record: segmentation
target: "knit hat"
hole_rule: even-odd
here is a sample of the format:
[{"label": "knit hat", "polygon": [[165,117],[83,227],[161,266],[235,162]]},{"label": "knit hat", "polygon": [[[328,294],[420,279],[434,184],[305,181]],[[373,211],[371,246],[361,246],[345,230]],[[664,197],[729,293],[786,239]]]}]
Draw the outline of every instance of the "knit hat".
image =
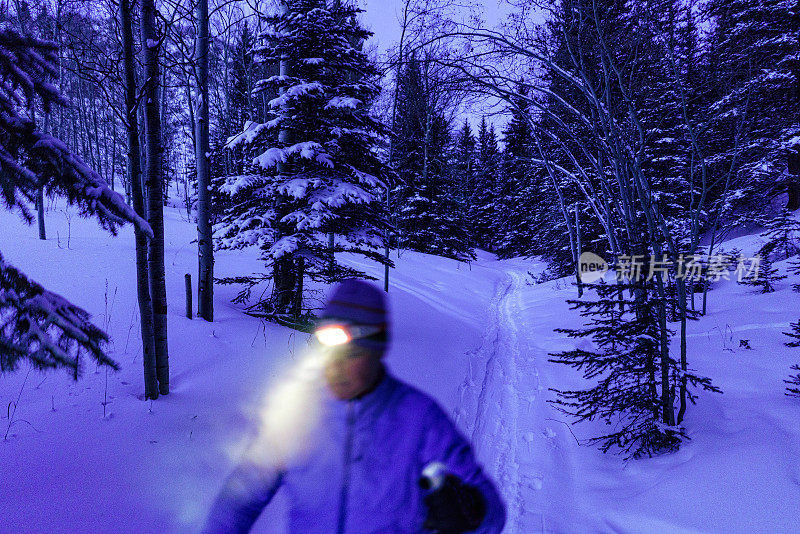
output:
[{"label": "knit hat", "polygon": [[339,320],[352,325],[360,325],[379,326],[383,327],[384,331],[376,335],[363,338],[357,338],[352,341],[353,344],[367,348],[385,349],[388,342],[388,312],[384,292],[372,284],[358,279],[348,279],[341,282],[334,290],[319,316],[321,321]]}]

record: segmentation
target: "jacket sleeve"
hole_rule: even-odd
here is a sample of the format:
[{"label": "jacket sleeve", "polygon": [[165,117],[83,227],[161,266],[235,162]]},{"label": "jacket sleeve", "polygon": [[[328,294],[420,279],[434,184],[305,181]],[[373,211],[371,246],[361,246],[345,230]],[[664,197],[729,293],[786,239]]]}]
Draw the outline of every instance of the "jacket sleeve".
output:
[{"label": "jacket sleeve", "polygon": [[458,430],[449,418],[436,403],[433,401],[426,418],[426,437],[422,455],[423,465],[435,461],[441,462],[447,466],[449,472],[458,477],[464,482],[476,487],[481,491],[486,503],[486,515],[480,527],[473,532],[484,534],[499,534],[505,525],[506,517],[505,506],[492,480],[485,474],[475,458],[472,448],[466,439]]},{"label": "jacket sleeve", "polygon": [[282,475],[277,469],[246,461],[238,465],[234,471],[229,475],[212,506],[203,531],[204,534],[236,534],[249,532],[262,510],[271,500],[282,482]]}]

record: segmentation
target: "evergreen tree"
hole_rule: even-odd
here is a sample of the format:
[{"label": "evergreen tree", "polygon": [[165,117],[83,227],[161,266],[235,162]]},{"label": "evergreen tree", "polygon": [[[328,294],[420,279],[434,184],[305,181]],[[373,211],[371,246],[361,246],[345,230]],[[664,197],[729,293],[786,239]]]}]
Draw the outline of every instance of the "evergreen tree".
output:
[{"label": "evergreen tree", "polygon": [[[55,44],[23,35],[7,24],[0,24],[0,192],[6,208],[18,211],[29,224],[33,220],[28,207],[35,199],[37,191],[43,186],[51,193],[65,196],[70,204],[77,205],[84,216],[95,216],[104,228],[114,233],[119,225],[132,221],[140,231],[153,235],[150,228],[99,175],[68,149],[62,141],[40,130],[33,118],[20,110],[33,110],[37,99],[48,113],[54,104],[64,104],[65,100],[46,79],[56,75],[57,50]],[[108,336],[90,322],[89,314],[60,296],[50,292],[10,265],[0,255],[0,371],[12,371],[25,359],[38,368],[68,368],[78,377],[80,357],[87,354],[98,363],[116,368],[116,364],[105,354],[104,345]]]},{"label": "evergreen tree", "polygon": [[[657,0],[636,6],[642,11],[635,16],[636,32],[645,39],[646,46],[641,52],[642,58],[638,82],[642,87],[636,92],[640,100],[641,120],[645,132],[643,171],[648,178],[660,211],[676,239],[683,247],[690,228],[689,211],[693,200],[701,195],[692,174],[692,146],[685,120],[682,97],[687,95],[691,99],[694,88],[690,85],[689,72],[692,68],[683,54],[693,54],[693,22],[680,20],[681,8],[675,0]],[[688,254],[696,251],[683,250]]]},{"label": "evergreen tree", "polygon": [[[328,280],[364,274],[336,262],[331,256],[336,252],[354,252],[384,262],[376,248],[381,244],[385,218],[380,200],[389,174],[377,155],[376,142],[385,132],[380,123],[367,112],[370,103],[378,93],[376,69],[359,47],[371,34],[359,26],[356,9],[338,1],[298,0],[288,2],[286,12],[266,19],[270,29],[262,35],[264,43],[258,50],[261,61],[282,66],[282,74],[260,80],[255,86],[256,93],[278,90],[279,96],[269,102],[272,116],[266,123],[247,122],[244,131],[230,141],[229,147],[243,146],[255,156],[246,174],[228,178],[225,189],[232,197],[232,206],[217,231],[222,248],[237,248],[257,244],[271,272],[265,276],[273,281],[271,297],[252,305],[249,311],[280,321],[296,321],[303,311],[303,278]],[[266,277],[239,279],[249,284],[243,293]],[[334,248],[328,246],[328,235],[335,234]]]},{"label": "evergreen tree", "polygon": [[774,250],[771,246],[766,246],[761,248],[756,257],[758,261],[758,270],[749,277],[745,277],[740,280],[740,284],[754,287],[760,289],[760,293],[770,293],[775,291],[775,284],[781,280],[788,277],[785,275],[781,275],[778,268],[774,267],[770,258]]},{"label": "evergreen tree", "polygon": [[231,85],[227,88],[229,101],[228,106],[229,113],[227,129],[231,132],[241,131],[246,121],[253,121],[258,120],[259,116],[257,98],[253,96],[253,82],[258,79],[258,73],[262,68],[254,60],[254,54],[255,42],[249,25],[246,20],[242,25],[241,33],[232,50],[231,71]]},{"label": "evergreen tree", "polygon": [[493,252],[497,247],[496,239],[497,219],[496,202],[500,157],[497,141],[493,126],[487,126],[485,118],[482,118],[478,132],[477,147],[477,158],[473,186],[470,196],[470,209],[468,215],[468,224],[475,243],[480,247]]},{"label": "evergreen tree", "polygon": [[787,171],[788,154],[794,149],[800,126],[797,110],[800,99],[796,88],[800,85],[800,57],[797,53],[797,44],[800,39],[800,12],[785,0],[712,0],[705,6],[705,13],[715,24],[710,40],[709,75],[712,101],[711,110],[713,118],[709,135],[717,178],[733,167],[732,206],[740,212],[762,213],[769,205],[769,201],[784,193],[789,193],[788,207],[792,210],[800,208],[800,184]]},{"label": "evergreen tree", "polygon": [[456,135],[452,158],[452,181],[455,188],[455,197],[460,219],[465,230],[468,234],[468,246],[472,248],[477,246],[468,226],[468,214],[470,209],[471,193],[474,186],[476,163],[476,141],[468,120],[465,120],[463,125]]},{"label": "evergreen tree", "polygon": [[789,347],[800,347],[800,321],[790,324],[791,328],[791,332],[784,332],[784,335],[788,336],[795,341],[787,342],[784,344]]},{"label": "evergreen tree", "polygon": [[[606,89],[601,58],[603,47],[597,37],[601,31],[606,45],[615,57],[637,56],[627,50],[631,35],[636,35],[631,27],[629,5],[618,0],[603,0],[594,4],[571,0],[564,0],[546,23],[547,30],[553,41],[552,50],[553,61],[560,71],[546,66],[542,78],[549,92],[541,98],[546,112],[540,113],[536,119],[539,142],[535,155],[537,159],[547,158],[551,164],[578,174],[592,186],[600,205],[612,203],[607,185],[614,179],[610,161],[591,160],[604,152],[598,137],[602,126],[582,119],[594,116],[596,111],[574,83],[560,74],[564,71],[579,80],[585,76],[595,94],[600,95],[624,123],[626,106],[620,102],[619,89],[615,83]],[[576,269],[571,240],[577,241],[577,230],[574,226],[576,206],[579,214],[582,251],[594,251],[603,255],[614,248],[609,244],[614,240],[624,240],[627,229],[619,220],[613,229],[603,225],[594,212],[583,204],[585,194],[568,174],[557,172],[553,178],[543,165],[539,165],[539,173],[548,177],[548,187],[555,179],[561,198],[552,187],[549,193],[548,212],[541,217],[545,221],[555,221],[539,229],[544,257],[551,261],[556,272],[566,274]],[[616,253],[629,252],[620,245]],[[637,74],[641,65],[636,61]],[[607,235],[611,229],[616,235]]]},{"label": "evergreen tree", "polygon": [[[610,0],[597,3],[562,2],[550,22],[552,28],[546,54],[555,63],[544,69],[549,90],[540,102],[547,112],[540,115],[535,133],[542,132],[538,152],[544,167],[551,175],[557,172],[568,185],[559,191],[559,207],[568,229],[571,215],[577,213],[582,220],[567,237],[572,250],[588,246],[618,257],[651,258],[660,262],[668,255],[680,255],[685,227],[684,203],[693,201],[692,181],[694,171],[684,126],[683,93],[678,79],[684,69],[679,56],[676,63],[670,52],[678,46],[677,8],[668,0],[640,4]],[[677,446],[683,431],[679,426],[692,397],[687,387],[699,384],[711,389],[710,381],[690,378],[684,343],[679,363],[669,354],[671,332],[667,326],[670,306],[669,275],[655,270],[652,281],[625,289],[631,292],[630,314],[634,335],[628,343],[642,343],[648,339],[634,337],[641,334],[652,336],[650,348],[608,343],[604,379],[626,373],[627,361],[644,361],[654,373],[648,407],[659,406],[648,425],[658,424],[668,438],[655,436],[656,446],[647,445],[633,450],[634,455]],[[588,392],[571,392],[566,400],[575,415],[588,419],[599,412],[581,406],[607,401]],[[610,398],[604,406],[607,416],[646,413],[639,408],[631,408]],[[638,440],[624,434],[612,435],[606,446],[623,443],[623,448]],[[584,366],[579,352],[559,361]],[[641,427],[631,435],[652,436],[647,428]],[[592,324],[603,325],[602,313]],[[680,407],[676,409],[676,394],[680,391]],[[684,296],[680,283],[677,290]]]},{"label": "evergreen tree", "polygon": [[800,365],[795,365],[791,367],[791,369],[799,372],[788,380],[785,380],[785,382],[790,385],[786,388],[787,390],[787,395],[800,398]]},{"label": "evergreen tree", "polygon": [[[796,255],[800,252],[800,246],[797,241],[800,237],[800,222],[785,209],[774,217],[760,221],[766,230],[759,235],[767,241],[759,249],[757,253],[759,260],[758,271],[755,276],[741,280],[741,284],[752,286],[760,289],[762,293],[769,293],[775,291],[775,284],[788,276],[779,274],[779,270],[773,266],[773,262],[786,259]],[[793,262],[790,265],[790,272],[797,274],[797,263]],[[798,291],[800,285],[796,284],[792,287]]]},{"label": "evergreen tree", "polygon": [[400,183],[392,195],[401,238],[401,246],[417,251],[465,260],[474,258],[468,232],[459,203],[461,185],[457,174],[451,169],[450,160],[452,143],[449,125],[443,114],[435,108],[432,98],[426,91],[423,79],[421,62],[413,55],[406,63],[399,80],[398,101],[391,166],[398,172]]},{"label": "evergreen tree", "polygon": [[762,256],[769,254],[773,256],[773,260],[780,260],[787,259],[800,253],[800,222],[789,211],[784,209],[778,214],[761,222],[765,229],[759,236],[767,240],[758,253]]},{"label": "evergreen tree", "polygon": [[541,253],[537,232],[544,220],[543,214],[546,195],[541,173],[535,172],[530,160],[533,156],[532,137],[528,114],[529,108],[526,89],[521,84],[518,88],[519,97],[513,100],[514,104],[510,110],[511,118],[503,133],[504,150],[502,154],[501,185],[498,190],[495,212],[498,220],[499,238],[497,253],[502,258]]},{"label": "evergreen tree", "polygon": [[[585,379],[597,381],[597,385],[585,390],[556,390],[558,397],[553,403],[562,411],[580,421],[600,419],[613,428],[609,433],[588,439],[589,444],[597,444],[604,453],[615,447],[628,458],[637,458],[676,450],[687,435],[682,427],[663,424],[660,417],[663,383],[658,376],[659,341],[661,337],[656,300],[644,298],[645,285],[653,283],[638,280],[611,284],[588,284],[586,288],[596,292],[596,298],[567,301],[591,322],[583,328],[556,329],[573,338],[590,338],[594,347],[590,349],[579,348],[552,354],[551,362],[566,364],[582,371]],[[720,391],[706,378],[689,372],[686,377],[690,385],[712,391]],[[674,373],[677,369],[676,362],[670,358],[669,364]],[[697,397],[689,392],[691,402]]]}]

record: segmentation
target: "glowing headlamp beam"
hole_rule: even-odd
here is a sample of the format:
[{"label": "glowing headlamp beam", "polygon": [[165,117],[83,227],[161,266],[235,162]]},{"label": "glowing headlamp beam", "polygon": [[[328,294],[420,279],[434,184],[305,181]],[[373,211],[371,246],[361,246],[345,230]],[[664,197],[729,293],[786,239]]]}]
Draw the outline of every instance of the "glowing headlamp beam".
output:
[{"label": "glowing headlamp beam", "polygon": [[340,326],[327,326],[319,329],[315,331],[315,336],[320,343],[327,346],[335,346],[344,344],[349,342],[351,338],[344,328]]}]

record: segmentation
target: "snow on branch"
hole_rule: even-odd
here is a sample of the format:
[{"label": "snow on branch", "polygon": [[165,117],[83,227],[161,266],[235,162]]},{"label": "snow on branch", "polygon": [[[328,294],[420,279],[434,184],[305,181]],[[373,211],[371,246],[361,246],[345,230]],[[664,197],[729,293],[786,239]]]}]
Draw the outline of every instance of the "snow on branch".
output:
[{"label": "snow on branch", "polygon": [[228,138],[224,148],[230,149],[234,149],[240,146],[252,144],[262,132],[271,128],[270,123],[257,123],[249,120],[245,123],[243,131]]},{"label": "snow on branch", "polygon": [[358,99],[350,97],[336,96],[329,100],[325,107],[326,110],[331,109],[355,109],[362,104],[362,101]]},{"label": "snow on branch", "polygon": [[253,160],[253,164],[259,166],[264,169],[270,169],[274,167],[279,163],[283,163],[287,161],[289,156],[296,154],[305,159],[315,161],[329,168],[333,168],[333,162],[329,154],[327,154],[319,143],[312,141],[297,143],[285,148],[272,147],[268,149]]},{"label": "snow on branch", "polygon": [[268,102],[269,107],[274,109],[286,106],[290,100],[313,93],[324,93],[324,86],[318,82],[311,82],[309,83],[302,83],[286,88],[284,93]]},{"label": "snow on branch", "polygon": [[105,355],[102,346],[108,339],[107,335],[90,322],[89,314],[57,294],[48,291],[15,268],[5,263],[0,254],[0,372],[14,370],[21,359],[28,359],[38,368],[68,368],[77,378],[80,368],[80,356],[89,355],[98,363],[118,369],[117,364]]}]

